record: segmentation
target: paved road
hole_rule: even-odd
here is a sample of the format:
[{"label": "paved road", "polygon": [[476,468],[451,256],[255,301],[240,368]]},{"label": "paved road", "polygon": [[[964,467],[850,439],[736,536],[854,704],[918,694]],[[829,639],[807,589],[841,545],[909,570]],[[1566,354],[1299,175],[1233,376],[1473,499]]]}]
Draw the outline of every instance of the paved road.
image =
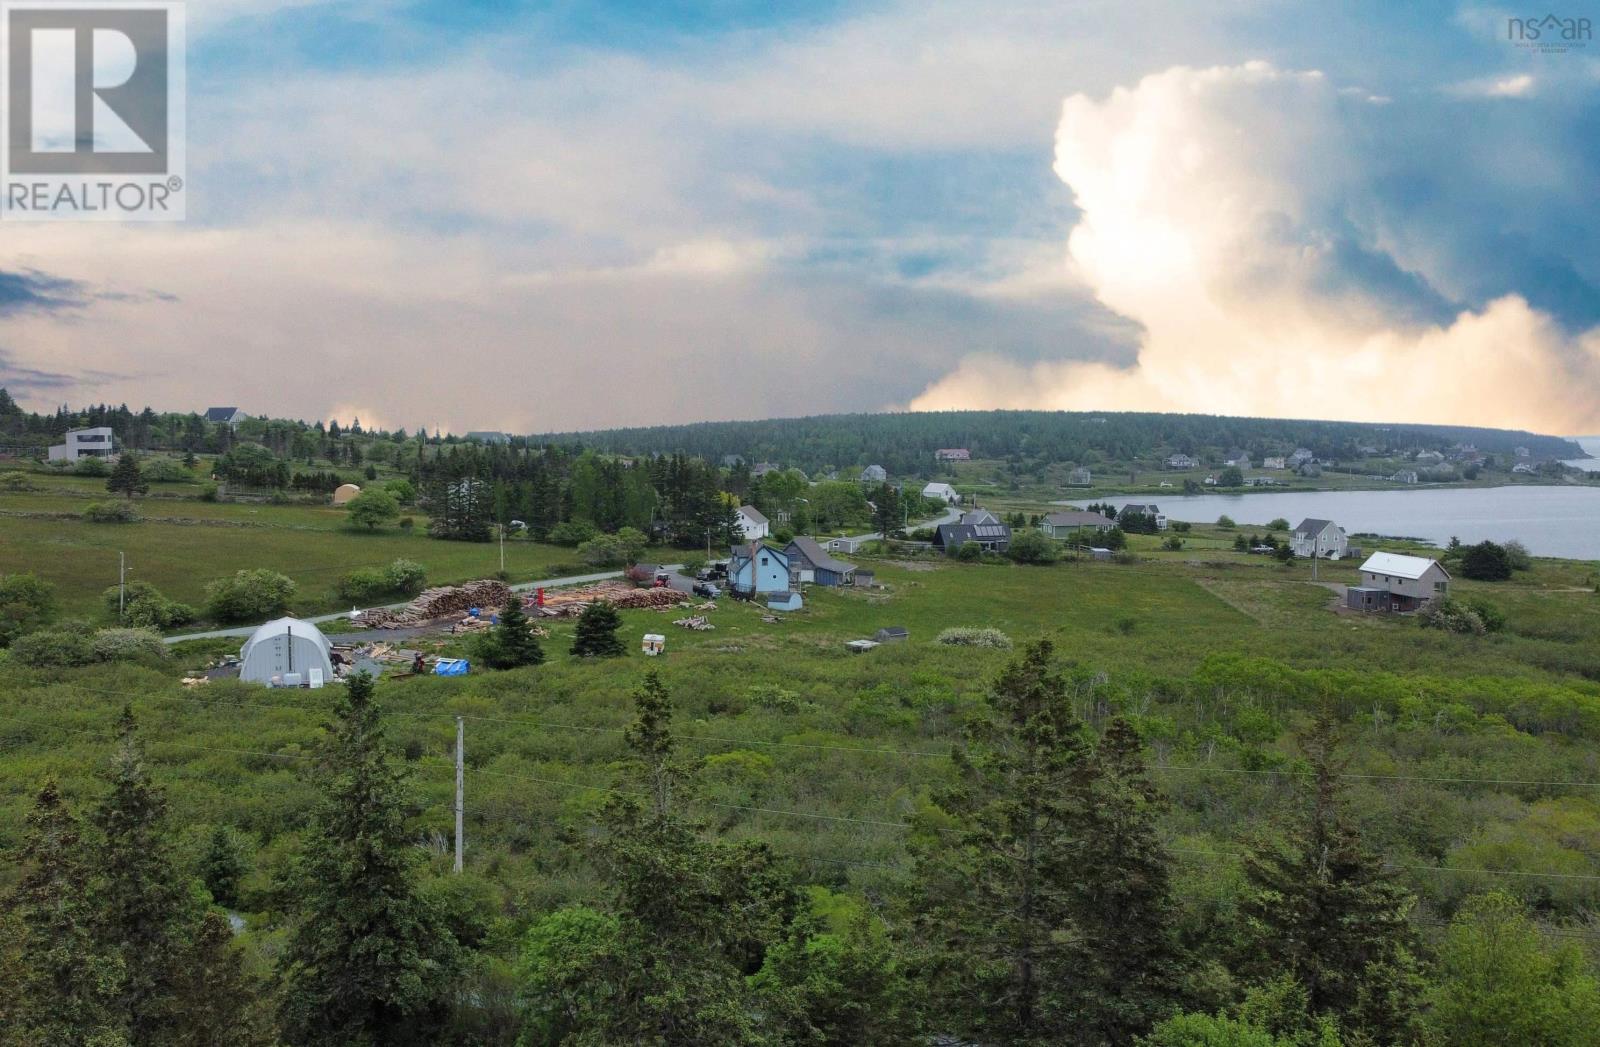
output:
[{"label": "paved road", "polygon": [[[933,528],[945,524],[958,522],[962,515],[962,509],[958,507],[948,507],[942,516],[926,521],[909,525],[906,530],[914,530],[924,528]],[[883,536],[878,531],[866,534],[849,536],[852,540],[860,542],[867,542],[880,540]]]},{"label": "paved road", "polygon": [[[537,580],[516,584],[510,587],[516,591],[524,591],[540,587],[551,588],[585,584],[623,577],[622,571],[609,571],[583,575]],[[259,626],[253,625],[211,631],[181,634],[164,638],[166,643],[171,644],[200,639],[250,636]],[[317,625],[349,617],[349,612],[342,611],[308,618],[304,620]],[[409,600],[377,607],[372,609],[399,609],[407,606]],[[675,568],[682,565],[666,565]]]}]

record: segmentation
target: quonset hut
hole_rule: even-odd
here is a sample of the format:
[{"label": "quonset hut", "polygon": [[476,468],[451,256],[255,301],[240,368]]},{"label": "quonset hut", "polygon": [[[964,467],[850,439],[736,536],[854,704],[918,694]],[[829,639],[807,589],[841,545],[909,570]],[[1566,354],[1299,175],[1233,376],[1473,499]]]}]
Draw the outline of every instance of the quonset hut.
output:
[{"label": "quonset hut", "polygon": [[240,680],[276,686],[298,686],[304,683],[314,683],[314,673],[323,682],[331,682],[333,678],[329,641],[316,626],[301,620],[286,617],[261,625],[241,648]]}]

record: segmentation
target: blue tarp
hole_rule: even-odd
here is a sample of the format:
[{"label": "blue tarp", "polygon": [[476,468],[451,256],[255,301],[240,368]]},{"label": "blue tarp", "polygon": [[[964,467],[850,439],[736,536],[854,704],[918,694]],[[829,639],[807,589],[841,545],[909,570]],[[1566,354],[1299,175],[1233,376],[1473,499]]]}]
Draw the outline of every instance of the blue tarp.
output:
[{"label": "blue tarp", "polygon": [[470,665],[468,659],[440,659],[435,663],[434,674],[442,676],[455,676],[466,675],[469,671]]}]

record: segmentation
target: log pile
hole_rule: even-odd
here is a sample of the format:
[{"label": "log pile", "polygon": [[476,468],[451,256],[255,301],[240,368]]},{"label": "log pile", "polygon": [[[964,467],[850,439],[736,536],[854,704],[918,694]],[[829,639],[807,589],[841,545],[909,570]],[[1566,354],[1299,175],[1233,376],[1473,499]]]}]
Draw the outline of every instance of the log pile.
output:
[{"label": "log pile", "polygon": [[681,618],[674,621],[674,625],[697,631],[707,631],[712,630],[716,627],[703,616],[692,616],[685,618]]},{"label": "log pile", "polygon": [[492,578],[459,585],[428,588],[404,608],[367,610],[351,623],[366,628],[405,628],[423,626],[442,618],[463,613],[476,606],[487,613],[504,606],[511,594],[510,586]]},{"label": "log pile", "polygon": [[685,604],[685,596],[668,588],[651,588],[639,589],[620,582],[603,582],[597,584],[547,592],[543,607],[529,606],[529,613],[552,617],[575,617],[594,602],[607,602],[620,609],[675,608]]}]

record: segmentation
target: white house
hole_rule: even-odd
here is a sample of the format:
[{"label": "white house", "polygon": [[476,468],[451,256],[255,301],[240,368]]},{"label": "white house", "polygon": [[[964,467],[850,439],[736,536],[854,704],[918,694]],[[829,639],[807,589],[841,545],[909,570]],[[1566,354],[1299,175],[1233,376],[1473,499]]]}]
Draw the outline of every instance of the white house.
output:
[{"label": "white house", "polygon": [[768,518],[753,506],[745,505],[737,509],[739,520],[739,531],[744,541],[755,541],[768,537],[770,533],[770,524]]},{"label": "white house", "polygon": [[1430,558],[1385,552],[1379,552],[1371,555],[1360,567],[1361,585],[1349,588],[1347,606],[1361,610],[1412,611],[1433,600],[1446,598],[1449,593],[1450,575],[1438,562]]},{"label": "white house", "polygon": [[1301,557],[1317,556],[1329,559],[1342,559],[1348,552],[1347,532],[1331,521],[1307,517],[1296,527],[1290,539],[1290,545],[1295,555]]},{"label": "white house", "polygon": [[1199,464],[1196,459],[1186,454],[1180,453],[1175,453],[1166,458],[1166,467],[1174,469],[1190,469],[1194,468]]},{"label": "white house", "polygon": [[871,464],[863,469],[859,477],[861,483],[884,483],[887,479],[887,473],[883,466],[876,464]]},{"label": "white house", "polygon": [[1247,469],[1251,467],[1251,459],[1247,451],[1240,449],[1236,449],[1228,453],[1225,459],[1225,465],[1242,469]]},{"label": "white house", "polygon": [[1148,516],[1154,519],[1157,530],[1162,531],[1166,530],[1168,526],[1168,518],[1155,503],[1129,503],[1120,510],[1118,516],[1119,521],[1134,515]]},{"label": "white house", "polygon": [[961,497],[950,484],[941,482],[929,482],[922,490],[921,494],[923,498],[940,500],[949,505],[959,504]]},{"label": "white house", "polygon": [[1067,486],[1084,487],[1092,486],[1092,474],[1091,470],[1085,467],[1080,467],[1072,470],[1069,475]]},{"label": "white house", "polygon": [[1261,468],[1268,469],[1281,470],[1287,468],[1287,460],[1285,456],[1269,456],[1262,459]]},{"label": "white house", "polygon": [[64,437],[65,443],[51,446],[48,451],[48,460],[74,463],[83,458],[109,458],[115,454],[115,443],[113,430],[108,426],[69,430]]}]

